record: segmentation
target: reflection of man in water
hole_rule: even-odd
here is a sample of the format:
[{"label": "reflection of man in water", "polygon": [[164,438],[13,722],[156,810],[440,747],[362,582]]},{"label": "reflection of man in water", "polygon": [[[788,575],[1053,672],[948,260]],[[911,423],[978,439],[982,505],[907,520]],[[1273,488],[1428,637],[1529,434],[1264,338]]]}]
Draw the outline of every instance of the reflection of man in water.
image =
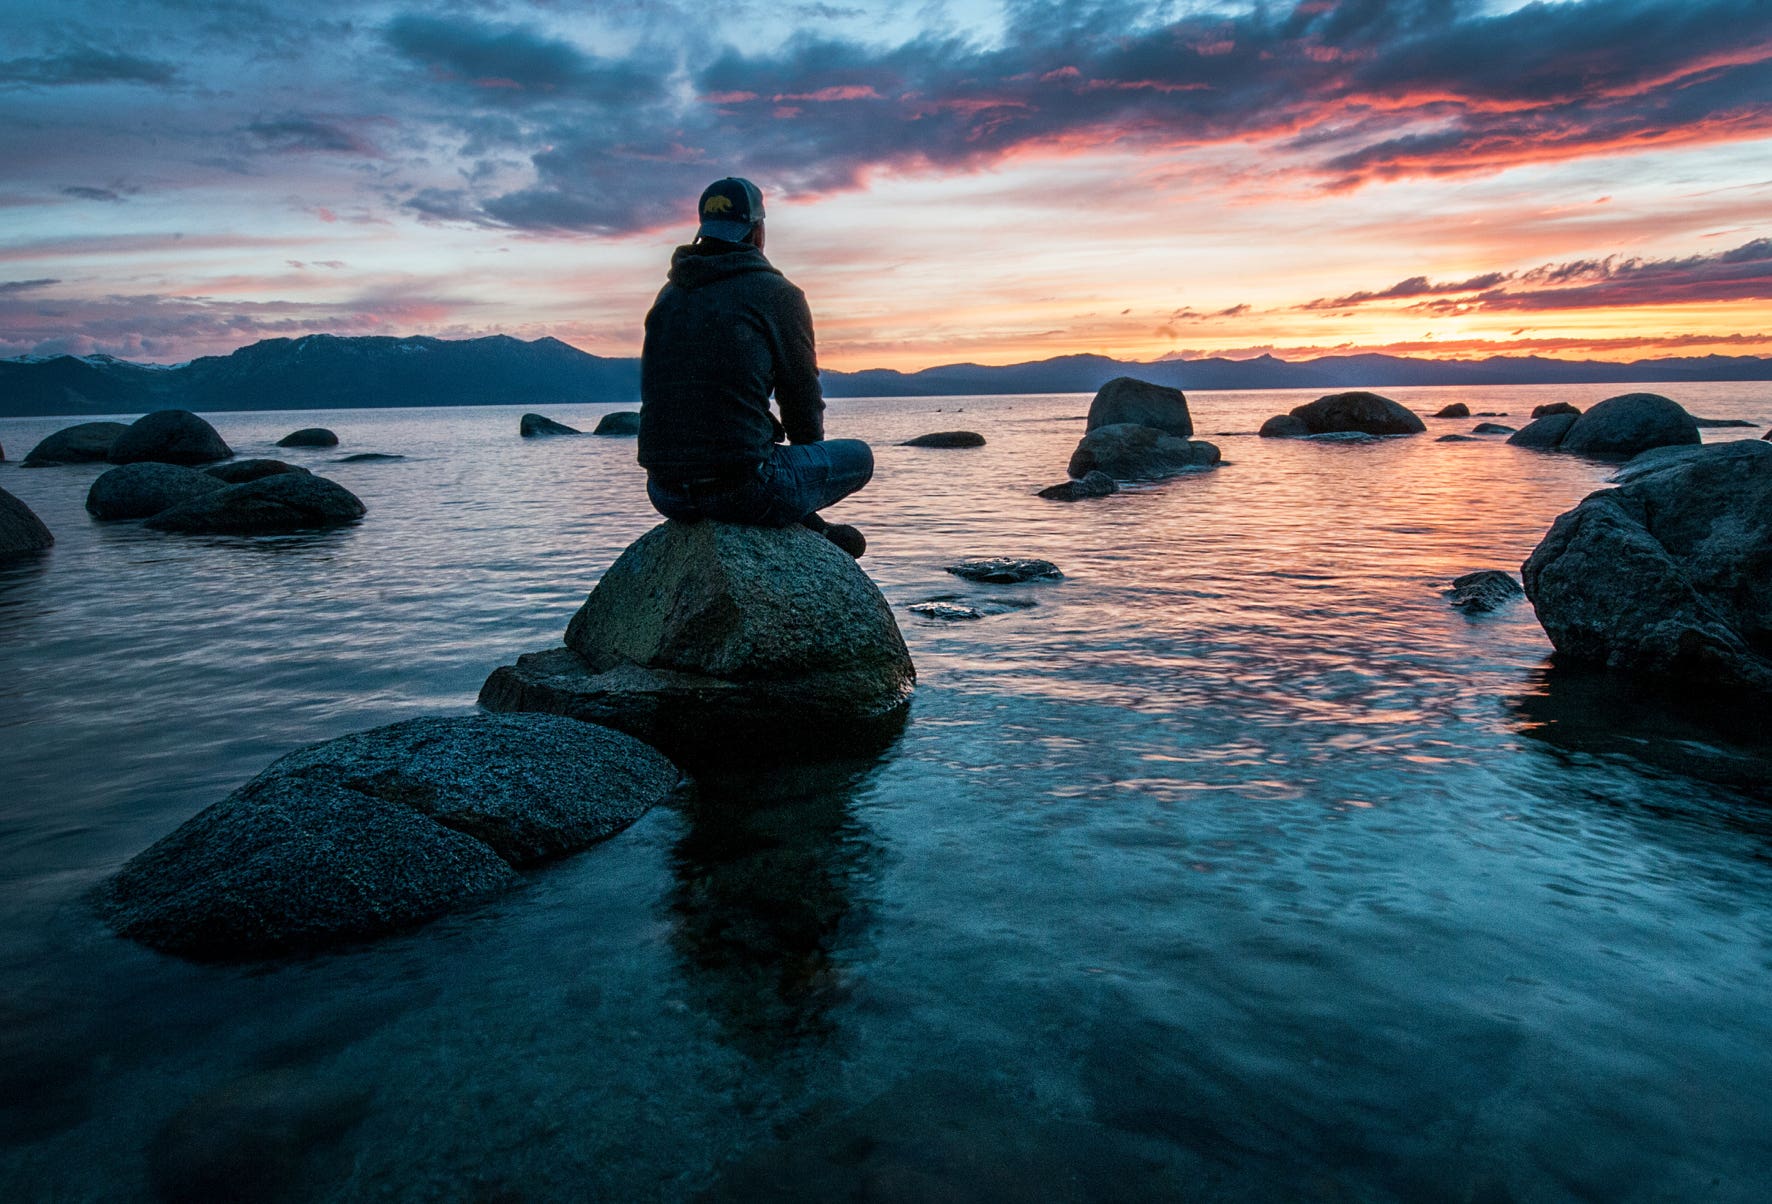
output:
[{"label": "reflection of man in water", "polygon": [[[648,493],[655,508],[668,519],[707,519],[762,526],[807,525],[857,557],[866,542],[853,526],[827,524],[816,512],[863,487],[873,474],[873,453],[861,440],[825,440],[811,317],[804,295],[764,258],[764,210],[760,191],[748,180],[727,177],[710,184],[699,201],[700,224],[695,241],[674,251],[668,281],[645,319],[638,459],[649,472]],[[782,414],[778,422],[768,406],[772,392]]]}]

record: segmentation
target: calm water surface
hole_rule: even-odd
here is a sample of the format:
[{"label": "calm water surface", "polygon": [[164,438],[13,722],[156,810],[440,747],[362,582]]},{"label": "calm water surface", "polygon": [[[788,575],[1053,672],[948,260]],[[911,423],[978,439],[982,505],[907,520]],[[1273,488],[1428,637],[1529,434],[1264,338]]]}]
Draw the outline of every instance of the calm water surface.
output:
[{"label": "calm water surface", "polygon": [[[90,521],[81,505],[98,466],[0,472],[57,534],[53,552],[0,573],[0,1199],[421,1200],[927,1199],[1765,1200],[1772,1178],[1772,792],[1758,716],[1691,716],[1603,681],[1554,673],[1529,605],[1474,619],[1449,609],[1439,591],[1460,572],[1519,565],[1555,516],[1605,481],[1606,466],[1487,443],[1433,443],[1473,421],[1430,421],[1430,436],[1355,447],[1258,440],[1246,432],[1311,394],[1203,392],[1191,398],[1199,430],[1224,448],[1225,468],[1069,507],[1030,496],[1063,476],[1086,396],[835,401],[829,428],[876,443],[876,483],[832,513],[868,532],[867,568],[895,608],[921,675],[908,729],[880,758],[720,782],[472,913],[343,954],[245,968],[188,966],[110,937],[84,895],[129,857],[296,745],[418,715],[467,712],[490,669],[558,638],[603,568],[652,523],[629,439],[520,440],[515,408],[211,415],[238,453],[294,458],[357,491],[370,515],[354,529],[281,539],[189,538]],[[1424,413],[1454,400],[1523,418],[1540,401],[1594,402],[1622,387],[1392,390]],[[1067,578],[1028,587],[972,586],[941,571],[959,558],[993,553],[1051,558]],[[1663,387],[1696,413],[1772,422],[1772,386]],[[908,605],[939,597],[1021,604],[966,624],[920,619]],[[943,428],[984,432],[986,448],[953,452],[892,445]],[[0,440],[15,458],[65,420],[0,420]],[[276,437],[316,423],[339,431],[339,449],[275,451]],[[333,463],[361,450],[403,453],[399,462]],[[549,411],[584,427],[608,406]]]}]

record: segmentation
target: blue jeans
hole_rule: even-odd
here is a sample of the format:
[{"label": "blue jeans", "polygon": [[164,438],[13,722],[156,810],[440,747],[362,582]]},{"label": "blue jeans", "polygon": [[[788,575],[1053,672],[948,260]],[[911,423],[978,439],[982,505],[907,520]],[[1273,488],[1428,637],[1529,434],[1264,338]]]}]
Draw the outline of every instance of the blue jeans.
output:
[{"label": "blue jeans", "polygon": [[666,518],[689,522],[703,519],[766,527],[790,526],[862,488],[871,478],[874,466],[873,454],[867,443],[849,438],[797,445],[772,445],[770,457],[759,466],[755,478],[713,491],[669,484],[650,477],[646,491],[655,509]]}]

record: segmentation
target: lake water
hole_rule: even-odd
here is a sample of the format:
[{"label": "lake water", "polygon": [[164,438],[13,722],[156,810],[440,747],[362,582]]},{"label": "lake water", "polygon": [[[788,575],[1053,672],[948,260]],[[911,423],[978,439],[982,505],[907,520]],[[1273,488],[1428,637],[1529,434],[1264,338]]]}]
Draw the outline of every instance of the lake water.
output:
[{"label": "lake water", "polygon": [[[723,782],[707,805],[659,808],[613,840],[544,870],[495,903],[412,933],[323,957],[247,967],[189,966],[111,937],[85,895],[129,857],[296,745],[419,715],[466,713],[489,670],[558,639],[600,571],[652,523],[630,439],[520,440],[515,408],[210,414],[240,455],[280,455],[334,476],[370,508],[355,528],[272,540],[179,537],[88,519],[81,504],[99,466],[0,471],[57,535],[51,554],[0,568],[0,1195],[7,1200],[1150,1200],[1764,1200],[1772,1182],[1772,751],[1759,716],[1674,709],[1612,681],[1549,671],[1549,645],[1526,603],[1474,619],[1449,608],[1439,591],[1473,568],[1516,568],[1557,515],[1604,482],[1607,466],[1490,443],[1435,443],[1474,421],[1429,421],[1430,435],[1359,446],[1257,440],[1248,431],[1311,393],[1196,393],[1199,431],[1223,447],[1222,469],[1069,506],[1030,496],[1063,478],[1087,396],[833,401],[829,431],[876,444],[876,482],[829,514],[867,531],[866,567],[895,609],[921,676],[907,729],[880,757]],[[1622,386],[1390,390],[1424,413],[1455,400],[1522,420],[1539,401],[1594,402]],[[1762,423],[1706,437],[1757,437],[1772,418],[1772,385],[1663,386],[1693,412]],[[1052,559],[1064,581],[975,587],[942,571],[960,558],[1002,554]],[[1034,603],[961,624],[922,619],[905,608],[941,596]],[[0,420],[0,441],[15,459],[65,419]],[[977,451],[903,449],[898,440],[946,428],[983,432]],[[272,440],[308,424],[336,429],[339,449],[275,451]],[[577,427],[615,406],[549,409]],[[333,463],[363,451],[403,453],[398,462]]]}]

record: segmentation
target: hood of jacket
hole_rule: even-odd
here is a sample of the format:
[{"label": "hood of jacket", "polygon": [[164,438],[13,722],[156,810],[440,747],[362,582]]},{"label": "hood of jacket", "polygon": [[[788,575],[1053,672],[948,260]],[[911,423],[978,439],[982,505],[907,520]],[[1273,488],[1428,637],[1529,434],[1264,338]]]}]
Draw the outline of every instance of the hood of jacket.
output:
[{"label": "hood of jacket", "polygon": [[673,254],[668,279],[680,288],[692,290],[736,276],[754,273],[781,274],[764,256],[760,250],[751,245],[704,241],[698,244],[679,246]]}]

